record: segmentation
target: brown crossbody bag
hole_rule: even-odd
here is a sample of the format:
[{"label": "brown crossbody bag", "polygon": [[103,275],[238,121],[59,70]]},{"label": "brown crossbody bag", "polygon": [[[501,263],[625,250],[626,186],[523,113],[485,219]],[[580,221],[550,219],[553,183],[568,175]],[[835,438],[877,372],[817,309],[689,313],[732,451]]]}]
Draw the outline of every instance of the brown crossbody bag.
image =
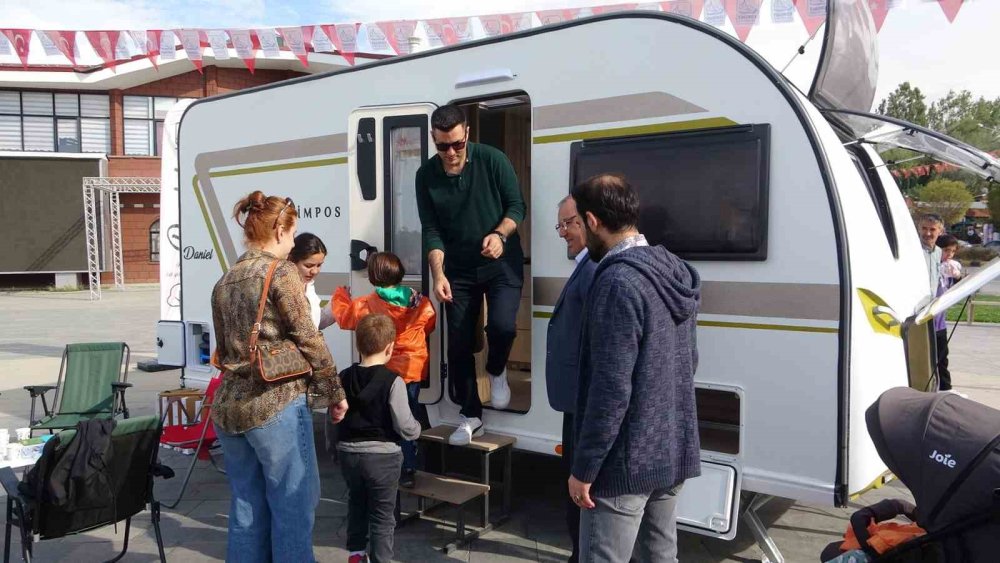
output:
[{"label": "brown crossbody bag", "polygon": [[272,345],[264,344],[258,344],[258,336],[271,282],[279,261],[275,260],[271,265],[265,278],[255,323],[251,332],[249,342],[251,375],[267,382],[276,382],[311,374],[312,368],[295,343],[286,339]]}]

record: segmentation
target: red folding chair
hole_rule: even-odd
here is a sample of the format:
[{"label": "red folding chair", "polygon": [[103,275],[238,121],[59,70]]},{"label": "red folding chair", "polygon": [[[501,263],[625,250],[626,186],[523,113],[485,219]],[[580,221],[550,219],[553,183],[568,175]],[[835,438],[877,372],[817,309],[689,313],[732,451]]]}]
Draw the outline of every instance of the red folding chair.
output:
[{"label": "red folding chair", "polygon": [[[220,449],[220,445],[210,416],[215,394],[221,382],[222,378],[221,374],[211,379],[205,391],[203,402],[193,421],[164,426],[160,441],[162,445],[183,449],[193,449],[194,453],[188,470],[184,478],[178,498],[171,504],[163,503],[170,509],[176,508],[183,496],[196,464],[199,459],[209,461],[215,469],[221,473],[226,473],[216,461],[212,451]],[[185,397],[168,397],[162,423],[173,409],[174,403],[180,403],[178,412],[184,412],[184,403]]]}]

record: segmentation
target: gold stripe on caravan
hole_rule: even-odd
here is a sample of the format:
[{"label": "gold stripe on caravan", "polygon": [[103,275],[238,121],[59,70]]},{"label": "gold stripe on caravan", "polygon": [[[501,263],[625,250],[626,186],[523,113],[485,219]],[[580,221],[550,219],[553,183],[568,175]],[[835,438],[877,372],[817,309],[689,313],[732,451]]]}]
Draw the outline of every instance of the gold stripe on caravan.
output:
[{"label": "gold stripe on caravan", "polygon": [[645,125],[585,131],[551,135],[537,136],[533,138],[533,144],[559,143],[590,139],[628,136],[643,135],[658,133],[683,131],[734,126],[736,122],[724,117],[718,117]]}]

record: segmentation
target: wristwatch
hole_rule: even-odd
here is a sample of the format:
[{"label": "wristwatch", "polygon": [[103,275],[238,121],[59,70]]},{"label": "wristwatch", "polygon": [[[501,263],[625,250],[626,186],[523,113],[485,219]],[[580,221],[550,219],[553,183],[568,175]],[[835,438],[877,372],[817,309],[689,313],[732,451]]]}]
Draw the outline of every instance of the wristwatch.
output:
[{"label": "wristwatch", "polygon": [[500,232],[501,231],[494,230],[490,233],[497,235],[500,239],[502,243],[502,244],[506,244],[507,240],[507,237]]}]

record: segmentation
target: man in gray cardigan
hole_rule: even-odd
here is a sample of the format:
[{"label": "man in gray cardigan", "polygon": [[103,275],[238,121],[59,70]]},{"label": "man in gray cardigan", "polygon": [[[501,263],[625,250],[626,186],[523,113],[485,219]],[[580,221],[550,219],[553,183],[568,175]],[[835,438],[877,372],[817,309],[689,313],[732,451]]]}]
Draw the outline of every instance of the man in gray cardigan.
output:
[{"label": "man in gray cardigan", "polygon": [[[553,409],[564,413],[562,433],[562,457],[568,476],[572,463],[575,442],[573,434],[579,372],[580,327],[585,302],[597,265],[588,257],[584,228],[572,196],[567,196],[559,203],[556,229],[560,237],[566,241],[568,254],[575,260],[575,266],[556,303],[547,329],[546,378],[549,402]],[[578,562],[578,547],[580,510],[576,504],[567,498],[567,522],[573,548],[569,563]]]},{"label": "man in gray cardigan", "polygon": [[697,363],[695,328],[700,299],[700,279],[696,270],[661,246],[651,247],[637,230],[639,199],[622,176],[603,174],[588,179],[573,189],[572,195],[585,224],[588,253],[598,265],[585,308],[581,340],[580,376],[576,415],[576,450],[568,486],[571,499],[581,508],[580,561],[627,561],[633,553],[643,562],[676,562],[676,497],[684,480],[700,475],[700,451],[693,379]]}]

